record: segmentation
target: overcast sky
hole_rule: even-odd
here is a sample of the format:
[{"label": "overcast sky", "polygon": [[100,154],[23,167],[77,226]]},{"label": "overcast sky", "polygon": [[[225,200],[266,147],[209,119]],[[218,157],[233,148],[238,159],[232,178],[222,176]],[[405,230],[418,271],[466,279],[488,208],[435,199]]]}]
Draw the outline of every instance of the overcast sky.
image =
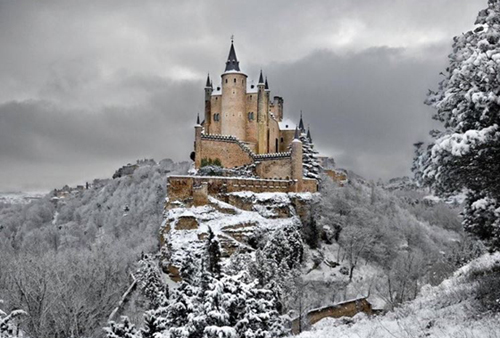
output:
[{"label": "overcast sky", "polygon": [[333,156],[340,167],[351,169],[369,179],[385,179],[409,174],[414,142],[426,139],[429,130],[434,127],[431,117],[432,110],[423,104],[428,89],[437,87],[440,72],[445,69],[453,37],[472,28],[478,11],[486,6],[488,0],[340,0],[306,1],[275,0],[271,1],[165,1],[99,1],[44,1],[0,0],[0,190],[47,190],[67,184],[79,184],[96,177],[109,177],[119,166],[143,158],[188,160],[193,146],[195,114],[203,112],[204,82],[209,71],[217,86],[229,50],[230,36],[234,34],[236,51],[242,70],[253,80],[261,68],[268,77],[272,94],[285,97],[285,117],[296,122],[302,109],[306,124],[310,124],[316,147],[325,155]]}]

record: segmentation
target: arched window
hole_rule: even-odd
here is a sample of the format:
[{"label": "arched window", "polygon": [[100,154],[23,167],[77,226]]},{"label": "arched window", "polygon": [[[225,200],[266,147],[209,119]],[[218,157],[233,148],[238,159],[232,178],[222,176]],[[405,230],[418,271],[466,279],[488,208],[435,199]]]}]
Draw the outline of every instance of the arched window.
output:
[{"label": "arched window", "polygon": [[284,138],[282,136],[281,138],[281,143],[285,142],[284,141]]},{"label": "arched window", "polygon": [[276,137],[275,141],[275,145],[276,151],[274,152],[278,153],[279,151],[279,147],[278,140]]},{"label": "arched window", "polygon": [[234,83],[236,83],[236,78],[234,78]]},{"label": "arched window", "polygon": [[228,79],[225,80],[226,84],[228,83]]}]

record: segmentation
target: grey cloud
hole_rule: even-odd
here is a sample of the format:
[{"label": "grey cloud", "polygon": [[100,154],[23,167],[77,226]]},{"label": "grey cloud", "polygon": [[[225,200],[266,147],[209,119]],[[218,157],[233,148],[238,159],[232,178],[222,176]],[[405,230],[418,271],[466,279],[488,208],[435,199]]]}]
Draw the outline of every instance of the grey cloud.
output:
[{"label": "grey cloud", "polygon": [[317,146],[323,153],[335,155],[339,164],[374,179],[407,174],[412,154],[412,143],[426,137],[428,130],[433,127],[429,108],[422,104],[427,89],[437,86],[438,73],[444,69],[452,37],[471,27],[478,10],[486,5],[486,0],[438,0],[432,1],[352,0],[303,2],[283,0],[267,2],[219,1],[87,1],[0,1],[0,190],[33,187],[50,188],[58,185],[110,174],[116,166],[143,157],[186,159],[192,147],[193,137],[192,125],[197,112],[202,112],[204,75],[209,71],[217,83],[228,50],[229,36],[235,33],[237,51],[242,68],[254,79],[262,67],[268,75],[273,94],[284,95],[286,114],[297,119],[300,108],[305,111],[306,122],[310,123]]}]

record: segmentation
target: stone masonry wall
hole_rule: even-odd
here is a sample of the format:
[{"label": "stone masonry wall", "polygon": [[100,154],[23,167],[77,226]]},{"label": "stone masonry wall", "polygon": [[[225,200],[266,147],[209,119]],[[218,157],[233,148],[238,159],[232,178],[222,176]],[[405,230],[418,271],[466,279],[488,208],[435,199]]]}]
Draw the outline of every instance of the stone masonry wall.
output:
[{"label": "stone masonry wall", "polygon": [[202,138],[201,141],[201,154],[199,155],[201,159],[207,158],[208,159],[220,159],[223,167],[228,168],[236,167],[246,165],[253,163],[251,155],[242,148],[239,143],[235,142],[229,142],[221,140],[207,139]]},{"label": "stone masonry wall", "polygon": [[292,169],[291,156],[277,158],[265,159],[267,160],[261,159],[257,161],[256,168],[256,173],[259,177],[268,178],[291,179],[292,175]]},{"label": "stone masonry wall", "polygon": [[373,314],[371,304],[364,298],[358,299],[311,311],[302,319],[302,327],[299,327],[299,317],[292,321],[292,333],[296,334],[300,333],[301,329],[303,330],[323,319],[328,317],[333,318],[348,317],[352,317],[358,313],[363,312],[369,315]]},{"label": "stone masonry wall", "polygon": [[197,176],[171,176],[168,178],[167,189],[170,204],[175,201],[186,202],[193,199],[193,187],[200,187],[203,183],[207,184],[207,191],[208,195],[216,196],[220,194],[243,191],[249,191],[257,193],[270,192],[295,192],[296,188],[296,183],[291,180],[274,180],[243,178],[237,178]]}]

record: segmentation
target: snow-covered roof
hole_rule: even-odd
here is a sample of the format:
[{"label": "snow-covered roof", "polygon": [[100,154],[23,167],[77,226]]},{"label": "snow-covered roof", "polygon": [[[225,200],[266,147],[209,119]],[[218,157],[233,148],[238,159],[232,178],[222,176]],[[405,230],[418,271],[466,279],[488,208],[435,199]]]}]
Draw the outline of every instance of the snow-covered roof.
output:
[{"label": "snow-covered roof", "polygon": [[295,130],[295,128],[296,124],[288,120],[284,120],[284,121],[279,122],[279,129],[282,130]]},{"label": "snow-covered roof", "polygon": [[[247,81],[246,93],[258,93],[258,89],[257,84],[254,83],[254,81]],[[254,86],[252,89],[252,85]]]},{"label": "snow-covered roof", "polygon": [[238,70],[227,70],[229,71],[225,71],[223,74],[223,75],[226,74],[240,74],[246,76],[247,76],[246,74]]},{"label": "snow-covered roof", "polygon": [[[222,93],[221,87],[218,87],[214,89],[212,93],[212,96],[221,95]],[[218,90],[216,89],[219,88]]]}]

